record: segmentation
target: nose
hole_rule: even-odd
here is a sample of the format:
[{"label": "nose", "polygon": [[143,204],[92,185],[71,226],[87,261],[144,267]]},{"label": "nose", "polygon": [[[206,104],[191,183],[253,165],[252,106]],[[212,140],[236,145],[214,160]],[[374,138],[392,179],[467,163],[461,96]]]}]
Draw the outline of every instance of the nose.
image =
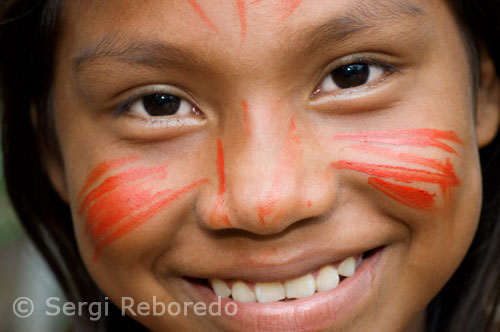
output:
[{"label": "nose", "polygon": [[236,228],[259,234],[272,234],[281,232],[296,222],[327,213],[336,200],[335,186],[331,178],[328,159],[314,148],[314,140],[310,140],[305,129],[300,126],[302,122],[290,111],[285,109],[279,102],[269,105],[254,105],[242,102],[241,126],[235,125],[236,129],[229,129],[217,140],[216,152],[217,184],[205,198],[203,206],[199,210],[205,212],[200,214],[202,222],[211,229]]}]

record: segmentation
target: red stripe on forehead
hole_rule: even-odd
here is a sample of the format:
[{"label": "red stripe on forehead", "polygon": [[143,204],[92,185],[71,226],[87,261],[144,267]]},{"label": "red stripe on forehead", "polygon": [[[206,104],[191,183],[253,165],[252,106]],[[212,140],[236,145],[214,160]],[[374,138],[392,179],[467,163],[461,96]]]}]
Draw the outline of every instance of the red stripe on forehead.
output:
[{"label": "red stripe on forehead", "polygon": [[218,32],[218,30],[216,26],[210,19],[203,10],[196,0],[187,0],[193,8],[195,11],[206,24],[212,29],[217,32]]}]

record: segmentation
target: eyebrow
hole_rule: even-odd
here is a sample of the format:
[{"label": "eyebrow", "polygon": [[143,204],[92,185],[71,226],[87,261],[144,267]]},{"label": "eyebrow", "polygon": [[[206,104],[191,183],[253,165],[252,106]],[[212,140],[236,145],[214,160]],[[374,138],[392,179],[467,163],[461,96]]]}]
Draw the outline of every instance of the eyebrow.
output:
[{"label": "eyebrow", "polygon": [[200,65],[201,59],[186,47],[168,44],[161,41],[151,40],[136,40],[128,43],[127,38],[111,34],[107,35],[96,44],[86,48],[77,56],[73,60],[73,67],[76,72],[80,71],[86,65],[99,60],[109,58],[117,60],[121,62],[156,67],[174,66],[175,67],[187,67],[195,65]]},{"label": "eyebrow", "polygon": [[[109,34],[93,45],[84,49],[80,54],[73,59],[73,67],[76,72],[81,71],[86,65],[99,60],[109,58],[125,63],[142,65],[157,68],[174,67],[191,68],[195,66],[200,66],[210,67],[210,64],[206,62],[189,47],[169,44],[161,41],[151,40],[139,40],[128,42],[130,38]],[[381,3],[379,0],[366,2],[357,1],[353,10],[349,13],[335,18],[321,25],[305,29],[300,34],[303,43],[298,45],[306,45],[305,50],[315,50],[333,42],[338,42],[348,38],[352,35],[376,27],[374,24],[381,21],[400,21],[408,17],[416,17],[425,15],[425,11],[419,6],[409,1],[402,2],[393,0]]]},{"label": "eyebrow", "polygon": [[423,17],[426,13],[421,6],[416,5],[410,1],[393,1],[381,2],[370,1],[368,2],[357,2],[354,11],[335,18],[321,25],[306,30],[303,34],[303,42],[307,45],[306,50],[309,51],[320,48],[324,45],[342,41],[354,34],[377,28],[376,24],[382,21],[393,21],[397,22],[405,19]]}]

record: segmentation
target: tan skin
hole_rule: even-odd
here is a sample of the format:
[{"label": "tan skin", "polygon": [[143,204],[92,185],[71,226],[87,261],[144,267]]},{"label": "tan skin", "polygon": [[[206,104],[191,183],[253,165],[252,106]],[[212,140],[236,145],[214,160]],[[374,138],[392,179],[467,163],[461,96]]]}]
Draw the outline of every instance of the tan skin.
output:
[{"label": "tan skin", "polygon": [[[253,281],[287,280],[315,269],[308,254],[338,258],[384,246],[375,279],[361,301],[325,330],[332,331],[422,331],[423,310],[453,273],[468,249],[477,225],[480,208],[481,179],[477,150],[495,137],[499,119],[499,86],[490,58],[483,56],[477,103],[473,102],[466,52],[455,20],[443,1],[413,1],[415,10],[395,6],[393,1],[305,0],[291,12],[279,7],[278,1],[262,1],[246,5],[245,32],[234,2],[197,1],[206,16],[202,18],[189,1],[70,1],[64,8],[61,33],[57,50],[54,101],[57,134],[63,163],[48,157],[48,170],[54,186],[73,211],[74,226],[81,254],[94,280],[111,300],[119,304],[123,295],[151,303],[153,295],[165,302],[201,301],[182,277],[234,279]],[[375,154],[364,154],[349,148],[349,142],[331,139],[337,133],[429,128],[455,132],[462,143],[447,142],[457,153],[450,153],[434,147],[398,146],[393,149],[443,161],[449,158],[459,182],[446,198],[435,183],[414,183],[410,185],[435,195],[433,210],[416,209],[392,199],[369,185],[366,174],[330,166],[338,160],[362,161],[377,164],[402,165]],[[97,260],[92,259],[99,240],[85,232],[86,216],[78,213],[83,199],[78,195],[90,173],[100,162],[139,155],[134,165],[146,167],[167,165],[167,177],[144,183],[149,190],[180,189],[200,179],[206,180],[166,205],[138,227],[103,248]],[[154,118],[132,107],[118,116],[113,109],[133,94],[150,90],[151,85],[182,98],[195,107],[196,112]],[[134,317],[153,331],[202,331],[240,330],[220,317],[202,317],[190,316]],[[129,58],[107,54],[73,63],[76,58],[91,51],[103,38],[121,46],[145,41],[168,44],[190,54],[180,57],[152,50]],[[370,82],[348,89],[333,89],[324,81],[337,66],[367,61],[375,75]],[[367,22],[355,33],[339,34],[354,15]],[[225,187],[221,192],[217,141],[223,146]],[[328,34],[312,30],[341,16],[344,23],[331,26]],[[375,14],[370,19],[361,14],[363,6]],[[108,177],[128,168],[118,167],[105,173]],[[396,70],[389,70],[378,63],[389,64]]]}]

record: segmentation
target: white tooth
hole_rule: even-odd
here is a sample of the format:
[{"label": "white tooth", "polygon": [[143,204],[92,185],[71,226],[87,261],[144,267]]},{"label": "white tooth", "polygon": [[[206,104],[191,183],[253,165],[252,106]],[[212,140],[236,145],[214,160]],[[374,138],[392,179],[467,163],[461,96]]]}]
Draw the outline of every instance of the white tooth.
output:
[{"label": "white tooth", "polygon": [[264,303],[278,301],[283,299],[286,297],[285,292],[284,285],[280,282],[275,282],[271,283],[255,283],[255,294],[259,303]]},{"label": "white tooth", "polygon": [[287,298],[304,298],[310,296],[314,294],[316,289],[315,282],[314,278],[312,274],[307,274],[307,275],[285,282],[285,286],[286,294]]},{"label": "white tooth", "polygon": [[353,257],[349,257],[342,261],[338,268],[338,271],[339,275],[347,277],[354,275],[356,265],[356,261]]},{"label": "white tooth", "polygon": [[240,281],[237,281],[233,284],[232,289],[232,295],[233,299],[239,302],[256,302],[256,299],[255,294],[244,282]]},{"label": "white tooth", "polygon": [[219,279],[212,279],[211,278],[210,283],[216,295],[221,297],[222,298],[228,298],[231,294],[231,290],[224,281],[223,281]]},{"label": "white tooth", "polygon": [[318,292],[326,291],[331,289],[336,288],[339,283],[339,275],[336,269],[332,265],[328,265],[321,268],[318,275],[316,279],[316,288]]}]

